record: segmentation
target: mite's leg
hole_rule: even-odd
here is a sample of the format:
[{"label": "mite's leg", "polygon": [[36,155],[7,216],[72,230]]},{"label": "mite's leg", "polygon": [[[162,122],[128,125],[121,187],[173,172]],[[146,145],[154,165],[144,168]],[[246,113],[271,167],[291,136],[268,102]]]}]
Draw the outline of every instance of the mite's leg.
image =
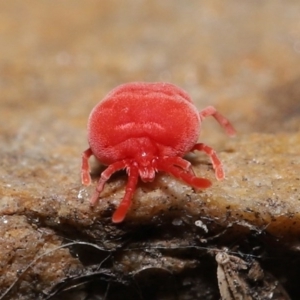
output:
[{"label": "mite's leg", "polygon": [[166,162],[160,161],[157,167],[158,171],[163,171],[172,175],[176,178],[177,178],[183,181],[191,186],[195,188],[206,188],[210,186],[211,186],[211,182],[208,179],[196,177],[195,175],[188,172],[171,164],[167,161]]},{"label": "mite's leg", "polygon": [[195,144],[191,150],[192,151],[196,150],[205,152],[210,158],[214,169],[215,171],[215,175],[218,180],[220,180],[224,179],[225,176],[222,164],[216,153],[213,148],[210,147],[202,143],[197,143],[199,144]]},{"label": "mite's leg", "polygon": [[229,120],[221,114],[212,106],[209,106],[207,107],[199,112],[199,113],[201,120],[209,116],[213,116],[221,126],[225,129],[226,133],[230,136],[235,136],[236,132],[234,128],[231,124]]},{"label": "mite's leg", "polygon": [[164,164],[169,164],[174,165],[180,167],[188,172],[193,175],[195,175],[194,171],[193,170],[190,162],[180,157],[167,157],[162,159]]},{"label": "mite's leg", "polygon": [[93,155],[93,154],[90,148],[89,148],[83,152],[82,155],[82,159],[81,174],[81,178],[82,184],[86,185],[90,185],[91,181],[90,170],[89,163],[88,161],[91,155]]},{"label": "mite's leg", "polygon": [[127,182],[125,194],[122,200],[117,209],[114,213],[112,219],[113,223],[119,223],[123,221],[130,206],[133,195],[136,189],[136,187],[138,180],[139,173],[138,172],[138,168],[134,166],[132,166],[128,168],[128,182]]},{"label": "mite's leg", "polygon": [[114,163],[106,168],[101,174],[101,175],[96,188],[92,196],[90,201],[90,205],[93,206],[97,203],[99,195],[102,191],[104,187],[105,184],[112,174],[126,167],[126,161],[121,161]]}]

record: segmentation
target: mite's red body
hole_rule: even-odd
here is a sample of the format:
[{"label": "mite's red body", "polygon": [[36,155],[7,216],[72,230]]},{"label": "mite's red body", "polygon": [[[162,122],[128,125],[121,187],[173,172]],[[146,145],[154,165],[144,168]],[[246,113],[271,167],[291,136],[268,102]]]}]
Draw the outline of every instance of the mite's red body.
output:
[{"label": "mite's red body", "polygon": [[105,183],[114,172],[125,168],[129,177],[124,198],[121,202],[112,219],[115,223],[122,222],[130,206],[131,200],[139,177],[145,182],[153,180],[157,171],[163,171],[169,173],[196,188],[208,188],[211,184],[209,180],[196,177],[192,171],[190,163],[182,158],[187,153],[194,150],[204,151],[210,156],[215,170],[217,179],[224,179],[224,174],[222,166],[213,149],[201,143],[197,143],[202,119],[212,114],[225,129],[229,135],[234,135],[235,131],[227,119],[218,113],[212,106],[198,112],[187,93],[178,87],[168,83],[143,83],[138,82],[121,85],[110,92],[91,112],[88,123],[88,140],[90,147],[82,154],[82,183],[88,186],[91,182],[88,159],[93,154],[102,164],[109,166],[102,173],[96,190],[91,200],[92,206],[96,203]]}]

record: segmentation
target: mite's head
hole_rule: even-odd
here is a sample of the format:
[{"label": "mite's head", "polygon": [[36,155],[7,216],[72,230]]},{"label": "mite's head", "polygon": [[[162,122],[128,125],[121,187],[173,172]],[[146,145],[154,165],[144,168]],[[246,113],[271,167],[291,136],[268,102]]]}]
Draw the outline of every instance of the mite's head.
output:
[{"label": "mite's head", "polygon": [[155,144],[148,138],[137,138],[139,139],[135,139],[135,142],[138,150],[135,152],[133,160],[135,165],[137,166],[140,178],[145,182],[149,182],[153,181],[155,177],[156,167],[156,163],[158,156],[158,150]]}]

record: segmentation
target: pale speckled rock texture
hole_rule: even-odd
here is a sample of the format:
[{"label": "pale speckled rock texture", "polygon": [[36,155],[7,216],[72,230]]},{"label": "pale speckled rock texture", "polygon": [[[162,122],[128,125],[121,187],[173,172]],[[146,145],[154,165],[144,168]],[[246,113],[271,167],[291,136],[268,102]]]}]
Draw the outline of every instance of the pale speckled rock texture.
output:
[{"label": "pale speckled rock texture", "polygon": [[[300,297],[299,287],[300,181],[300,1],[207,1],[125,1],[25,1],[18,0],[0,2],[0,286],[0,299],[106,299],[219,299],[216,275],[217,266],[212,254],[225,246],[243,256],[244,261],[254,255],[261,265],[284,285],[293,300]],[[213,119],[204,121],[200,140],[215,148],[224,164],[227,179],[217,182],[207,156],[199,153],[188,156],[197,174],[212,180],[213,187],[199,192],[164,174],[159,174],[153,183],[139,183],[130,211],[122,224],[111,224],[111,215],[124,193],[125,173],[117,173],[102,191],[100,204],[91,210],[89,199],[102,169],[95,165],[93,169],[93,186],[86,188],[80,184],[80,153],[87,148],[86,124],[91,108],[115,86],[128,81],[167,81],[178,85],[190,94],[199,110],[211,104],[231,120],[238,132],[237,138],[230,139]],[[93,243],[96,247],[82,244],[56,249],[54,248],[74,241]],[[77,284],[77,288],[63,293],[64,289]],[[20,278],[11,290],[7,290],[16,278]]]}]

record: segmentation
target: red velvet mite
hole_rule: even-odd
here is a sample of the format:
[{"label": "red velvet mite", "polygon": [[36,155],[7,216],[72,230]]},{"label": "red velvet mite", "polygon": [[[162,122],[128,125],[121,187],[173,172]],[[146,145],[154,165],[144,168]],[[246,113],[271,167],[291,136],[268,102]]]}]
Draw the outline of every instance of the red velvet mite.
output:
[{"label": "red velvet mite", "polygon": [[193,187],[202,189],[208,187],[212,184],[208,179],[196,177],[189,162],[182,157],[187,153],[196,150],[205,152],[210,158],[215,171],[216,179],[221,180],[225,177],[221,162],[212,148],[202,143],[197,143],[202,121],[209,116],[213,116],[225,130],[229,136],[235,135],[235,130],[228,120],[213,107],[209,106],[199,112],[186,92],[180,88],[170,83],[154,83],[134,82],[121,85],[112,90],[103,100],[94,107],[88,119],[88,136],[89,148],[82,155],[81,177],[83,185],[89,185],[91,181],[88,158],[93,154],[100,163],[108,166],[102,173],[95,191],[91,198],[91,206],[96,204],[105,184],[112,174],[122,169],[126,170],[128,178],[124,197],[111,218],[115,224],[123,221],[129,208],[139,177],[144,182],[150,182],[154,180],[156,172],[162,171],[168,173]]}]

